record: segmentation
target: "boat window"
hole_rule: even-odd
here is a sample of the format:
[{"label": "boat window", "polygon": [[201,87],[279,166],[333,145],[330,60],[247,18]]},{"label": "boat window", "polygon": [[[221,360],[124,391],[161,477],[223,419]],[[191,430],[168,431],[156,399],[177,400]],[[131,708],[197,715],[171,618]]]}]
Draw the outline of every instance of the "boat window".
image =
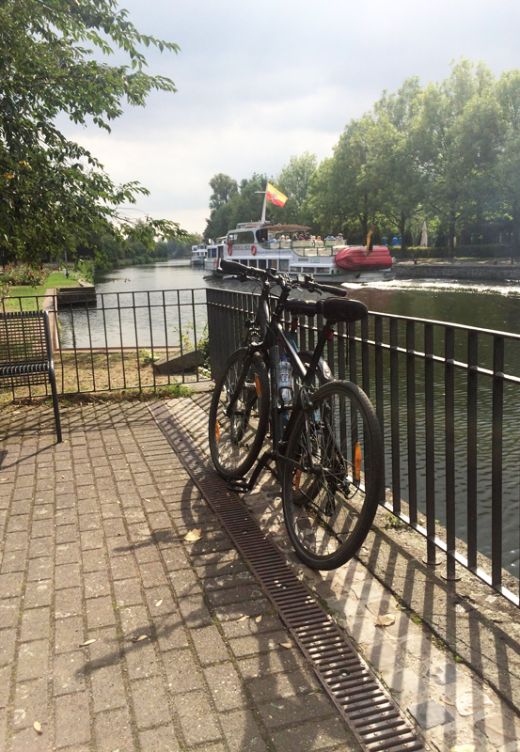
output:
[{"label": "boat window", "polygon": [[268,233],[267,228],[259,228],[256,233],[257,237],[257,241],[261,243],[266,243],[268,239]]},{"label": "boat window", "polygon": [[285,272],[289,271],[289,260],[287,259],[280,259],[280,267],[279,265],[280,270]]},{"label": "boat window", "polygon": [[259,267],[257,268],[266,269],[266,259],[259,259],[258,262]]},{"label": "boat window", "polygon": [[250,230],[246,231],[237,231],[230,233],[229,237],[232,241],[233,244],[244,245],[251,245],[255,242],[254,233]]}]

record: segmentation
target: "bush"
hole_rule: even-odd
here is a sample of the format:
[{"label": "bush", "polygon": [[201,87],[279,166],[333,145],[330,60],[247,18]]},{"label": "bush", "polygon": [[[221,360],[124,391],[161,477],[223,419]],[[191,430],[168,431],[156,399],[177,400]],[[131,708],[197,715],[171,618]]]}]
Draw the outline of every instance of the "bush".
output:
[{"label": "bush", "polygon": [[92,283],[94,282],[94,274],[95,272],[94,261],[87,259],[79,259],[76,264],[75,271],[77,276],[86,281]]},{"label": "bush", "polygon": [[42,269],[31,267],[25,264],[10,266],[6,266],[0,274],[0,286],[4,285],[11,286],[27,286],[36,287],[42,285],[47,276],[47,272]]}]

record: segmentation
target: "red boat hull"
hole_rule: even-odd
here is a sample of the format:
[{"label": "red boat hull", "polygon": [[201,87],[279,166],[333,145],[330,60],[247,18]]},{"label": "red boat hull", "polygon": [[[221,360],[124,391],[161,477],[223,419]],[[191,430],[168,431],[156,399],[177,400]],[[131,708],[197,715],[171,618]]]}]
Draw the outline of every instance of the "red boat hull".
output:
[{"label": "red boat hull", "polygon": [[392,268],[392,258],[389,250],[387,246],[374,246],[372,251],[367,251],[364,246],[348,246],[336,252],[335,259],[336,266],[342,269],[355,272],[360,271],[367,271]]}]

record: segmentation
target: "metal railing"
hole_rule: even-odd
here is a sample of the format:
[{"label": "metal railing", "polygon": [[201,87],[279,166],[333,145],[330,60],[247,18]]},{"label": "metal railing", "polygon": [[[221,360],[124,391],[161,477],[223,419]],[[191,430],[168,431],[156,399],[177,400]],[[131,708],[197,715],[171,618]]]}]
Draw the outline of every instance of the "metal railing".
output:
[{"label": "metal railing", "polygon": [[[207,336],[207,325],[205,289],[170,290],[98,293],[93,304],[84,302],[76,304],[61,301],[58,295],[11,297],[0,302],[0,311],[38,309],[46,309],[49,313],[58,388],[61,394],[72,394],[126,390],[154,390],[174,384],[191,382],[206,378],[200,371],[188,374],[162,375],[152,365],[158,361],[167,360],[204,347]],[[12,387],[12,398],[25,396],[22,388]]]},{"label": "metal railing", "polygon": [[[520,336],[443,322],[371,312],[367,320],[347,327],[339,325],[334,340],[329,343],[327,356],[336,378],[357,381],[372,399],[384,434],[386,495],[382,505],[426,538],[428,562],[433,563],[440,551],[446,557],[446,576],[453,579],[457,562],[519,606],[520,485]],[[242,340],[245,321],[255,309],[255,295],[224,290],[208,290],[208,317],[210,356],[214,375],[221,370],[225,358]],[[299,349],[312,349],[320,322],[300,316]]]}]

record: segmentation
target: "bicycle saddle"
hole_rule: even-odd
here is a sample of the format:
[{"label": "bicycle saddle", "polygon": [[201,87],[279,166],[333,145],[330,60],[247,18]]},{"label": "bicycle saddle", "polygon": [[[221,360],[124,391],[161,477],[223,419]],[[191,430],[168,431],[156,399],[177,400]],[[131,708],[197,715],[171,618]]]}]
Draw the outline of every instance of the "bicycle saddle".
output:
[{"label": "bicycle saddle", "polygon": [[359,301],[333,297],[315,301],[309,301],[294,299],[287,300],[284,306],[284,309],[294,314],[301,314],[309,316],[313,316],[317,314],[321,314],[329,321],[337,322],[342,321],[347,323],[351,323],[366,317],[368,313],[366,305]]}]

